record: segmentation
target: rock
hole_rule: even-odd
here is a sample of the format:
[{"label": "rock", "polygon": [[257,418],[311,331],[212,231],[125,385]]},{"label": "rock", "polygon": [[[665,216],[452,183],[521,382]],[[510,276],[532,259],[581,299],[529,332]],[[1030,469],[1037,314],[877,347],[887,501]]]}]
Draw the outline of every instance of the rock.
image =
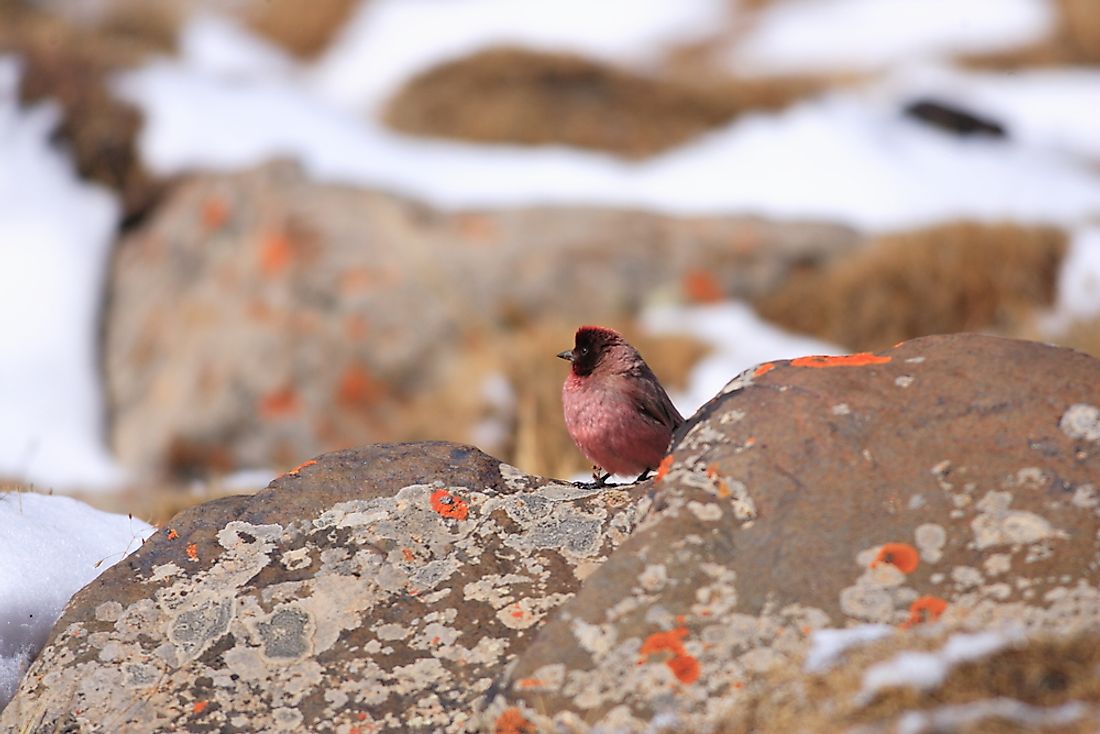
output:
[{"label": "rock", "polygon": [[142,165],[136,143],[141,117],[136,109],[113,94],[110,87],[112,74],[124,68],[138,64],[149,54],[163,49],[156,39],[133,32],[101,32],[42,13],[0,7],[0,53],[12,53],[22,64],[21,98],[28,103],[46,101],[58,104],[61,114],[58,135],[72,151],[76,166],[82,176],[105,185],[119,193],[125,218],[130,221],[140,218],[162,193],[164,184],[155,180]]},{"label": "rock", "polygon": [[655,510],[540,630],[509,672],[488,715],[537,727],[642,731],[656,715],[674,713],[683,731],[707,731],[761,686],[761,675],[804,652],[806,636],[817,628],[873,623],[918,629],[934,620],[983,631],[1008,622],[1029,631],[1064,635],[1100,623],[1100,441],[1093,436],[1100,397],[1100,361],[1076,352],[1027,342],[967,334],[916,339],[879,354],[808,358],[762,365],[734,380],[683,427],[656,480]]},{"label": "rock", "polygon": [[[523,331],[558,329],[546,354],[559,352],[579,322],[620,323],[632,317],[649,298],[678,295],[697,300],[755,295],[775,286],[794,267],[828,258],[859,243],[850,229],[822,224],[776,223],[750,218],[674,218],[617,210],[549,208],[447,214],[382,193],[310,182],[292,165],[272,165],[248,173],[197,178],[177,187],[149,222],[119,244],[110,278],[104,354],[113,447],[123,462],[140,473],[200,474],[242,467],[289,466],[322,451],[379,440],[409,439],[407,406],[442,383],[464,355],[485,355]],[[431,406],[432,437],[456,434],[448,422],[496,365],[483,358],[489,372],[462,384],[465,394]]]},{"label": "rock", "polygon": [[969,136],[978,135],[1001,139],[1006,138],[1008,134],[1003,124],[985,115],[970,111],[950,102],[938,99],[924,97],[913,100],[904,106],[903,113],[913,119],[946,132],[961,136]]},{"label": "rock", "polygon": [[43,732],[213,731],[462,732],[504,668],[527,645],[538,622],[574,594],[584,579],[628,533],[650,502],[644,494],[588,489],[527,476],[467,446],[436,444],[379,445],[322,456],[279,479],[258,495],[215,500],[180,514],[135,553],[74,596],[11,704],[0,714],[0,729]]},{"label": "rock", "polygon": [[[904,731],[914,734],[1007,731],[1046,732],[1053,734],[1094,733],[1100,725],[1100,632],[1094,629],[1059,636],[986,631],[976,633],[937,631],[924,635],[897,634],[872,644],[852,646],[824,669],[812,670],[799,658],[769,674],[764,685],[742,705],[730,711],[721,729],[728,734],[857,731],[873,734]],[[830,633],[840,635],[862,634],[869,627]]]}]

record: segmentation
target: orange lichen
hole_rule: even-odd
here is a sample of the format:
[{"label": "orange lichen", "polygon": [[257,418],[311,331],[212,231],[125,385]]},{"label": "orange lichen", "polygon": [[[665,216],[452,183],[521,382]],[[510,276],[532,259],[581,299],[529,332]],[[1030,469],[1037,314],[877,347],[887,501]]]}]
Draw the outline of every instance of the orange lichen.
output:
[{"label": "orange lichen", "polygon": [[337,394],[337,399],[341,404],[353,406],[370,404],[376,401],[383,393],[382,385],[375,379],[365,367],[356,364],[348,367],[341,377]]},{"label": "orange lichen", "polygon": [[192,706],[192,710],[193,714],[201,714],[205,710],[208,705],[208,701],[204,700],[194,702]]},{"label": "orange lichen", "polygon": [[532,724],[523,715],[517,707],[510,707],[503,712],[496,720],[494,728],[494,734],[529,734],[535,730]]},{"label": "orange lichen", "polygon": [[524,689],[543,687],[546,683],[544,681],[538,678],[523,678],[518,680],[516,684],[517,688]]},{"label": "orange lichen", "polygon": [[510,613],[512,617],[518,619],[524,617],[525,613],[523,609],[517,604],[513,604],[513,608]]},{"label": "orange lichen", "polygon": [[166,532],[166,536],[168,540],[174,540],[178,538],[178,532],[173,528],[169,528]]},{"label": "orange lichen", "polygon": [[440,515],[447,518],[459,520],[465,520],[468,516],[468,506],[466,502],[457,496],[443,489],[439,489],[432,493],[430,500],[432,509]]},{"label": "orange lichen", "polygon": [[273,232],[264,237],[260,246],[260,266],[263,273],[271,278],[283,272],[290,264],[293,257],[293,249],[290,241],[283,233]]},{"label": "orange lichen", "polygon": [[759,377],[765,374],[775,368],[776,364],[768,362],[770,363],[764,363],[758,366],[754,371],[754,376]]},{"label": "orange lichen", "polygon": [[685,274],[683,280],[683,289],[688,301],[696,303],[711,303],[723,300],[725,296],[722,288],[712,273],[704,270],[692,270]]},{"label": "orange lichen", "polygon": [[948,606],[947,602],[939,597],[929,596],[921,596],[910,605],[910,616],[905,622],[901,623],[900,627],[907,629],[924,622],[936,621],[941,616]]},{"label": "orange lichen", "polygon": [[792,360],[789,364],[799,367],[810,367],[817,368],[851,366],[861,366],[883,364],[891,362],[892,357],[879,356],[866,352],[854,354],[835,356],[823,356],[819,355],[803,357]]},{"label": "orange lichen", "polygon": [[296,412],[299,407],[297,394],[293,388],[289,386],[278,390],[273,391],[262,397],[259,408],[261,414],[267,418],[274,418],[287,416]]},{"label": "orange lichen", "polygon": [[318,462],[314,459],[309,459],[296,466],[285,473],[284,476],[296,476],[300,474],[301,470],[309,466],[314,465]]},{"label": "orange lichen", "polygon": [[187,545],[186,549],[186,553],[189,559],[193,561],[198,561],[198,552],[196,543],[192,542]]},{"label": "orange lichen", "polygon": [[674,657],[666,662],[666,664],[680,682],[687,684],[694,682],[700,677],[700,664],[692,655],[682,654]]},{"label": "orange lichen", "polygon": [[[642,657],[638,664],[646,662],[652,655],[663,653],[671,653],[670,657],[665,660],[665,664],[679,681],[686,684],[691,683],[698,679],[700,674],[700,666],[697,659],[688,653],[684,647],[683,640],[688,636],[688,630],[684,627],[679,627],[675,629],[650,634],[644,641],[640,651]],[[677,621],[682,623],[683,618],[679,617]]]},{"label": "orange lichen", "polygon": [[674,459],[671,454],[664,457],[658,466],[655,478],[656,481],[663,480],[672,466]]},{"label": "orange lichen", "polygon": [[401,549],[404,558],[406,562],[412,562],[415,558],[415,557],[411,549],[406,547]]},{"label": "orange lichen", "polygon": [[912,546],[905,543],[886,543],[880,549],[875,559],[871,562],[870,567],[874,568],[884,563],[893,565],[905,575],[915,571],[919,564],[919,552]]},{"label": "orange lichen", "polygon": [[228,220],[229,216],[229,210],[227,205],[221,198],[215,197],[211,197],[204,202],[202,206],[201,217],[203,227],[208,233],[222,228]]}]

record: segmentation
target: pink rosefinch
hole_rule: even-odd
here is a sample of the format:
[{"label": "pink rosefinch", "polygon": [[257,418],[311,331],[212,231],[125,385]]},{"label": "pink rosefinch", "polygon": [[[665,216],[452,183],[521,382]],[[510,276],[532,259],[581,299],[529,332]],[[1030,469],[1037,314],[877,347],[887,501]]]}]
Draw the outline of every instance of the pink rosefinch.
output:
[{"label": "pink rosefinch", "polygon": [[576,332],[574,349],[561,352],[557,356],[572,363],[571,371],[563,386],[562,395],[565,422],[570,435],[581,452],[594,464],[593,475],[599,486],[612,474],[638,474],[638,482],[659,465],[668,448],[671,434],[684,420],[651,370],[637,351],[613,330],[596,326],[582,326]]}]

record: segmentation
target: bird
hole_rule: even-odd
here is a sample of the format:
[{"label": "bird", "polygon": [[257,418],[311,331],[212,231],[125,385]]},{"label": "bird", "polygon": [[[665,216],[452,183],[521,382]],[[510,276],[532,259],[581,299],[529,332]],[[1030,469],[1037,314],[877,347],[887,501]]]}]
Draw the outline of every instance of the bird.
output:
[{"label": "bird", "polygon": [[593,465],[593,476],[596,486],[602,486],[612,474],[639,475],[635,481],[642,481],[664,459],[673,431],[685,421],[639,352],[616,331],[605,327],[586,325],[576,329],[573,348],[555,355],[572,363],[562,388],[563,411],[567,430],[580,451]]}]

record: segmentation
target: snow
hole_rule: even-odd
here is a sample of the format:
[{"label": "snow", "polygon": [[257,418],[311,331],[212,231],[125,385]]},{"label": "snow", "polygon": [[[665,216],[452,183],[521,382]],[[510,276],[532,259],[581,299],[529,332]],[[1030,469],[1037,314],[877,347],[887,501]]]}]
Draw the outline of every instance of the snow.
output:
[{"label": "snow", "polygon": [[981,725],[993,726],[992,719],[1003,725],[1008,722],[1018,725],[1023,730],[1038,730],[1042,727],[1049,727],[1048,731],[1070,726],[1089,714],[1090,708],[1080,701],[1069,701],[1058,706],[1044,707],[1031,705],[1018,700],[1006,698],[993,698],[964,704],[948,705],[926,710],[905,712],[900,717],[897,728],[897,734],[927,734],[936,732],[978,730]]},{"label": "snow", "polygon": [[866,624],[844,629],[821,629],[813,631],[810,641],[811,646],[804,663],[804,670],[808,673],[818,673],[823,672],[834,666],[841,655],[849,649],[885,638],[895,631],[892,627],[880,624]]},{"label": "snow", "polygon": [[1082,227],[1074,233],[1066,256],[1061,265],[1057,288],[1057,313],[1079,318],[1087,318],[1100,315],[1100,226]]},{"label": "snow", "polygon": [[770,73],[820,72],[824,70],[866,70],[923,57],[939,56],[948,53],[994,51],[1038,41],[1052,30],[1055,20],[1050,4],[1044,0],[832,0],[784,0],[765,8],[744,40],[731,52],[731,67],[739,72]]},{"label": "snow", "polygon": [[[1086,124],[1095,115],[1083,114],[1100,96],[1100,74],[1078,70],[1038,72],[1009,79],[930,67],[909,67],[876,84],[828,93],[772,114],[750,114],[664,154],[635,163],[604,154],[554,146],[528,147],[458,143],[400,135],[347,105],[373,110],[417,65],[439,60],[444,44],[419,48],[392,25],[438,4],[433,0],[409,3],[370,3],[330,54],[313,69],[285,75],[267,73],[280,65],[265,56],[252,64],[220,52],[226,30],[206,21],[188,27],[188,56],[175,60],[163,59],[117,78],[117,92],[146,112],[140,147],[148,167],[164,176],[198,169],[234,170],[279,157],[296,158],[317,180],[379,187],[419,198],[444,209],[563,204],[629,207],[680,215],[752,213],[781,218],[823,218],[881,232],[958,218],[1076,223],[1100,211],[1100,173],[1069,153],[1100,151],[1100,128]],[[966,99],[984,100],[1019,136],[1008,141],[960,139],[905,118],[899,111],[914,95],[942,89]],[[493,19],[470,16],[490,25],[469,37],[487,43],[500,28],[519,29],[522,12]],[[376,89],[334,92],[331,68],[353,67],[356,82]],[[577,25],[577,19],[534,24],[542,15],[534,12],[530,42],[552,42],[559,24]],[[481,8],[490,0],[470,0],[446,6]],[[414,38],[440,31],[409,26]],[[381,35],[390,41],[372,45],[361,39]],[[352,62],[368,46],[375,57]],[[628,42],[607,51],[625,55]]]},{"label": "snow", "polygon": [[760,363],[809,355],[842,354],[845,350],[830,344],[784,331],[759,318],[749,305],[739,302],[725,302],[700,306],[658,306],[647,309],[641,316],[642,327],[654,334],[688,334],[711,346],[713,351],[692,368],[685,391],[669,393],[677,407],[685,417],[691,415],[716,394],[736,375]]},{"label": "snow", "polygon": [[10,700],[27,665],[37,655],[64,606],[74,593],[138,547],[156,529],[142,521],[100,511],[71,498],[30,493],[0,493],[0,709]]},{"label": "snow", "polygon": [[101,431],[103,409],[95,366],[95,326],[103,275],[119,209],[107,190],[79,181],[66,156],[48,142],[59,116],[51,105],[21,108],[17,101],[18,67],[12,59],[0,58],[0,331],[3,335],[0,357],[0,476],[16,476],[49,487],[79,485],[85,488],[111,486],[122,474],[105,448]]},{"label": "snow", "polygon": [[953,634],[939,651],[929,652],[903,652],[886,661],[873,665],[864,672],[861,691],[858,698],[866,702],[872,699],[877,692],[885,688],[900,687],[914,687],[926,690],[936,687],[944,681],[954,665],[986,657],[1020,640],[1019,633],[996,631]]}]

